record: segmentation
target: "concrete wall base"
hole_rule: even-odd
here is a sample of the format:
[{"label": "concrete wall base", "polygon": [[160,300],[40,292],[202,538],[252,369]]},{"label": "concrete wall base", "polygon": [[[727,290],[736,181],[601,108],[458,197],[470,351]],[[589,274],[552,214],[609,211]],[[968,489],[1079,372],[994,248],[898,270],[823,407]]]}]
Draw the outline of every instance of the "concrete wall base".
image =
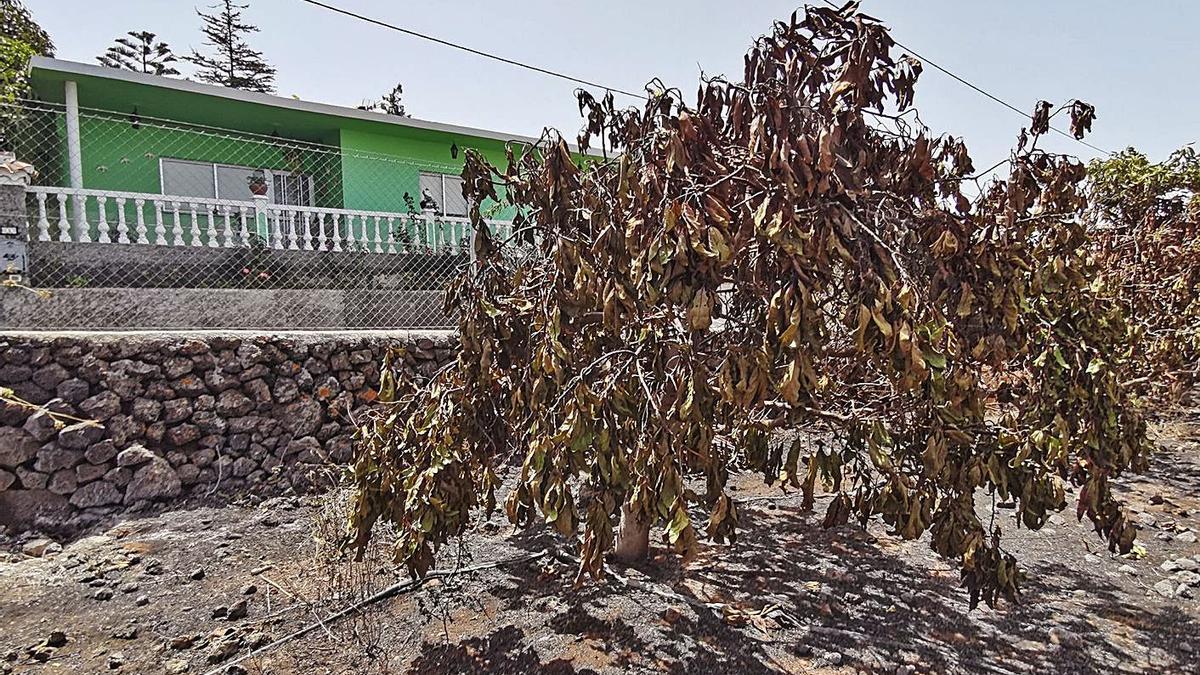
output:
[{"label": "concrete wall base", "polygon": [[113,329],[251,329],[277,328],[288,330],[321,329],[445,328],[450,322],[441,311],[444,294],[440,291],[388,290],[274,289],[71,288],[43,289],[50,294],[46,298],[26,288],[0,288],[0,330]]}]

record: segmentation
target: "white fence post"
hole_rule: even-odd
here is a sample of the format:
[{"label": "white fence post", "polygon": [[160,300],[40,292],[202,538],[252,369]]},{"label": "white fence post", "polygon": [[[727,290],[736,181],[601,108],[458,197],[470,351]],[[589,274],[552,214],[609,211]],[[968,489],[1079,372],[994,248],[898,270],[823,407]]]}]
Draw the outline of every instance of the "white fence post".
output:
[{"label": "white fence post", "polygon": [[[467,218],[441,215],[434,209],[423,209],[419,214],[348,210],[334,207],[308,207],[271,204],[266,196],[257,196],[251,201],[240,201],[64,187],[30,186],[25,191],[32,194],[30,225],[35,240],[83,243],[146,244],[197,247],[246,246],[253,236],[270,248],[292,250],[345,250],[382,255],[398,253],[453,255],[468,255],[473,262],[475,231]],[[499,239],[512,234],[511,221],[485,221],[480,224]],[[92,207],[84,220],[71,221],[75,203]]]},{"label": "white fence post", "polygon": [[435,251],[436,246],[434,226],[434,222],[435,210],[430,208],[423,209],[422,215],[424,223],[424,231],[422,237],[424,245],[431,251]]},{"label": "white fence post", "polygon": [[253,197],[254,205],[254,223],[255,221],[254,233],[259,237],[269,242],[270,229],[269,216],[267,212],[267,197],[264,195],[256,195]]}]

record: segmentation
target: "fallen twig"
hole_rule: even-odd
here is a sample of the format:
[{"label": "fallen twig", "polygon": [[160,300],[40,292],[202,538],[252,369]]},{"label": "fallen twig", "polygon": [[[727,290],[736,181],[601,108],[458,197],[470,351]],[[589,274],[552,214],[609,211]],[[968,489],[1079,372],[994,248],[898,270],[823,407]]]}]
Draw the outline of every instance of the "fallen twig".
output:
[{"label": "fallen twig", "polygon": [[498,561],[448,570],[434,570],[427,573],[424,577],[397,583],[361,601],[332,614],[321,621],[319,617],[317,621],[244,655],[208,671],[203,675],[219,675],[231,666],[255,657],[307,634],[318,628],[325,628],[329,625],[370,605],[401,593],[418,589],[431,579],[449,577],[458,574],[529,562],[545,556],[548,551],[542,550],[535,554],[518,558]]},{"label": "fallen twig", "polygon": [[280,617],[296,611],[305,609],[306,606],[298,602],[276,610],[272,612],[268,607],[268,614],[250,621],[261,625],[268,623]]},{"label": "fallen twig", "polygon": [[7,387],[0,387],[0,402],[6,403],[29,410],[37,412],[45,412],[56,424],[56,428],[60,428],[63,420],[84,424],[92,427],[103,428],[102,424],[96,420],[79,417],[49,409],[44,405],[32,403],[16,395],[12,389]]},{"label": "fallen twig", "polygon": [[265,575],[258,575],[271,586],[275,588],[297,602],[306,602],[308,601],[298,597],[293,593],[289,591]]},{"label": "fallen twig", "polygon": [[770,495],[765,495],[741,498],[736,498],[735,501],[738,505],[749,503],[767,501],[784,501],[802,496],[801,492],[793,492],[791,493],[785,493]]},{"label": "fallen twig", "polygon": [[330,641],[334,641],[335,639],[328,627],[315,608],[310,606],[309,608],[311,612],[316,619],[318,624],[324,631]]}]

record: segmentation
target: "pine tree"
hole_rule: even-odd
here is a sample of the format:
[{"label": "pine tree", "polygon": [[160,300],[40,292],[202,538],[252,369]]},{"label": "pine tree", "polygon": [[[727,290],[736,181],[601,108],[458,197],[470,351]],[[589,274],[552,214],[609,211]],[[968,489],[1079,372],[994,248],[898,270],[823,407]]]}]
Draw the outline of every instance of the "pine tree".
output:
[{"label": "pine tree", "polygon": [[156,34],[146,31],[135,32],[130,30],[127,37],[119,37],[114,45],[109,47],[105,54],[97,57],[97,61],[103,66],[163,76],[178,75],[179,71],[170,65],[178,60],[165,42],[155,43]]},{"label": "pine tree", "polygon": [[197,12],[204,22],[203,33],[207,39],[205,43],[214,48],[215,54],[205,55],[195,51],[186,59],[199,67],[196,76],[201,81],[249,91],[273,93],[276,69],[265,61],[261,52],[251,49],[243,36],[258,31],[258,27],[242,22],[240,10],[245,9],[250,5],[239,5],[229,0],[222,0],[222,4],[210,7],[218,12],[211,14]]}]

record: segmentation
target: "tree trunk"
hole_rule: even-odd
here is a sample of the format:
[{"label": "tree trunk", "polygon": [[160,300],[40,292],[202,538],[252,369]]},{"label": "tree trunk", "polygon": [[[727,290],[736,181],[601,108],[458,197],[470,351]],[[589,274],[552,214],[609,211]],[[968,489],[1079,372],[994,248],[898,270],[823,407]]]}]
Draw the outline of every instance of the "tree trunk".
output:
[{"label": "tree trunk", "polygon": [[635,515],[627,503],[622,508],[622,515],[614,551],[615,556],[623,563],[630,564],[644,560],[648,556],[650,523]]}]

